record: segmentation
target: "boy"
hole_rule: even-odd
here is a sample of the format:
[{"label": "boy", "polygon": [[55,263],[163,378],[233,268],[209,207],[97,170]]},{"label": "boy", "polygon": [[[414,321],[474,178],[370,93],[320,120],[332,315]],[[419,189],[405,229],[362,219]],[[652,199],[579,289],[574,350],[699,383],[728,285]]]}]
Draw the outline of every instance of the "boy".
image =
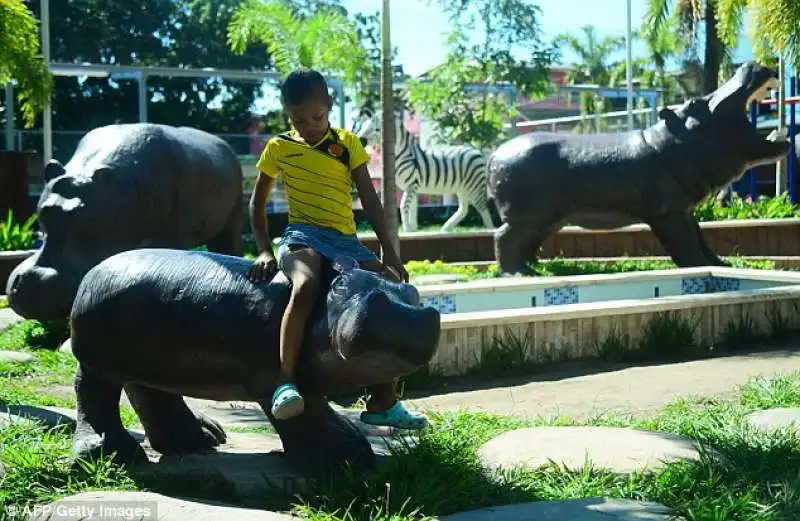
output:
[{"label": "boy", "polygon": [[[304,69],[290,73],[280,87],[282,105],[293,127],[291,131],[271,138],[266,145],[256,165],[260,172],[250,201],[250,218],[259,255],[250,271],[251,281],[269,279],[280,268],[292,282],[291,296],[282,319],[280,338],[281,365],[277,388],[272,398],[272,415],[280,421],[301,414],[304,409],[303,399],[292,381],[305,325],[314,305],[318,290],[318,277],[324,257],[332,261],[342,258],[357,261],[362,268],[386,274],[390,267],[407,282],[408,275],[399,257],[389,242],[381,204],[374,189],[366,165],[370,158],[356,135],[346,130],[331,128],[328,119],[332,104],[325,78],[318,71]],[[406,410],[396,397],[395,381],[375,387],[361,418],[365,423],[411,429],[423,428],[428,423],[424,415]],[[289,222],[280,242],[276,259],[273,255],[268,238],[265,206],[275,179],[280,173],[284,176],[289,208]],[[366,215],[383,247],[385,266],[357,238],[351,200],[351,185],[354,181]]]}]

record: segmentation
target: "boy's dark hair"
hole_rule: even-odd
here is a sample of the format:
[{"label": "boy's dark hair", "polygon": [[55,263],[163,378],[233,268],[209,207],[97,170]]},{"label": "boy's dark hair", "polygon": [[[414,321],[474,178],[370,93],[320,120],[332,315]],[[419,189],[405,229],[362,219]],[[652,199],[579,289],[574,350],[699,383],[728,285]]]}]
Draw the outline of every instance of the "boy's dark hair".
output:
[{"label": "boy's dark hair", "polygon": [[318,98],[327,102],[330,101],[330,97],[327,84],[322,74],[315,70],[311,69],[302,69],[291,72],[280,85],[281,100],[284,105],[297,105],[314,98]]}]

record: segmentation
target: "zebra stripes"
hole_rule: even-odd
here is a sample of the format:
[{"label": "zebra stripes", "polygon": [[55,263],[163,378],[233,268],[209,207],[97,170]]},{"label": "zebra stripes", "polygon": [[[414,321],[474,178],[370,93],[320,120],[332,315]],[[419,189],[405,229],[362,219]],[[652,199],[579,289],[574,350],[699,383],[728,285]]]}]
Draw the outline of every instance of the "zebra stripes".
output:
[{"label": "zebra stripes", "polygon": [[[446,231],[458,225],[468,215],[469,205],[473,205],[480,214],[484,227],[489,229],[494,228],[488,207],[486,160],[482,152],[474,147],[462,145],[434,147],[423,150],[414,136],[404,128],[401,108],[395,111],[395,174],[397,187],[403,191],[400,204],[403,232],[416,231],[418,227],[417,209],[418,205],[417,194],[445,195],[454,193],[458,200],[458,209],[442,226],[441,231]],[[381,114],[364,109],[354,121],[353,130],[364,143],[376,142],[380,136]]]}]

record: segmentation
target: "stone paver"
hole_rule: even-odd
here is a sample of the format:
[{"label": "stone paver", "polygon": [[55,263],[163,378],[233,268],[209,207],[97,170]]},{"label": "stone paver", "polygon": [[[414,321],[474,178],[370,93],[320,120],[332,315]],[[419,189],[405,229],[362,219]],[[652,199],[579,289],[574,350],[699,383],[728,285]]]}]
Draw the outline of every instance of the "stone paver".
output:
[{"label": "stone paver", "polygon": [[488,508],[441,517],[438,521],[669,521],[682,519],[671,514],[669,509],[660,504],[602,498],[587,498],[578,500],[544,501]]},{"label": "stone paver", "polygon": [[771,376],[776,373],[800,371],[800,349],[786,349],[727,357],[668,364],[623,368],[600,373],[579,376],[549,373],[533,375],[529,383],[513,384],[495,382],[478,384],[479,389],[460,392],[440,393],[405,399],[405,403],[417,409],[448,410],[470,410],[529,418],[564,414],[580,419],[612,411],[628,412],[643,415],[655,413],[668,403],[678,398],[693,395],[713,395],[730,392],[749,379],[760,375]]},{"label": "stone paver", "polygon": [[769,430],[793,427],[800,432],[800,408],[774,408],[765,410],[753,412],[746,417],[747,421],[754,427],[764,430]]},{"label": "stone paver", "polygon": [[0,330],[4,329],[11,324],[22,320],[22,318],[9,308],[0,308]]},{"label": "stone paver", "polygon": [[18,351],[12,351],[0,350],[0,362],[11,363],[31,363],[35,361],[36,357],[29,353]]},{"label": "stone paver", "polygon": [[665,463],[682,459],[689,460],[700,458],[694,442],[672,434],[623,428],[605,427],[534,427],[508,431],[486,442],[479,450],[479,457],[484,466],[490,469],[537,468],[550,462],[561,463],[571,470],[581,469],[587,461],[596,467],[604,468],[619,473],[629,473],[645,469],[656,470]]},{"label": "stone paver", "polygon": [[48,509],[39,509],[34,515],[29,517],[29,521],[81,521],[90,519],[96,521],[116,521],[120,519],[131,521],[289,521],[299,518],[286,514],[253,509],[241,508],[210,500],[194,500],[182,498],[174,498],[151,492],[117,491],[84,492],[46,505]]},{"label": "stone paver", "polygon": [[70,409],[58,407],[46,406],[10,405],[0,405],[0,429],[14,421],[36,420],[50,427],[54,427],[60,425],[66,425],[74,429],[75,423],[76,413]]}]

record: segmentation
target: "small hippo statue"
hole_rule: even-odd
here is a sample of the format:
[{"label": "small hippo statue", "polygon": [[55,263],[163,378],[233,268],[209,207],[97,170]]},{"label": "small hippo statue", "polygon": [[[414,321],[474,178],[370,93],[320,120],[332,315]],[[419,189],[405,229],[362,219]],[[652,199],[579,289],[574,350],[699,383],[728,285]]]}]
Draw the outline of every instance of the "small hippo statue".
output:
[{"label": "small hippo statue", "polygon": [[297,365],[296,383],[305,400],[305,412],[294,418],[279,421],[270,415],[270,402],[278,374],[280,323],[290,295],[290,283],[281,271],[268,282],[252,283],[247,276],[252,260],[210,252],[157,248],[131,250],[110,256],[88,271],[78,288],[71,314],[72,348],[78,363],[75,385],[79,418],[73,445],[75,455],[86,458],[116,452],[118,461],[125,464],[147,461],[142,448],[124,428],[120,418],[119,403],[123,387],[143,426],[151,446],[163,454],[205,451],[225,441],[225,432],[215,421],[189,409],[182,396],[223,401],[257,401],[279,434],[288,460],[304,471],[324,469],[345,461],[369,465],[375,456],[361,431],[329,406],[326,395],[368,387],[410,374],[431,360],[439,344],[440,316],[435,308],[421,306],[418,291],[409,284],[392,282],[371,271],[344,267],[338,272],[329,262],[324,265],[318,300],[309,319]]},{"label": "small hippo statue", "polygon": [[112,254],[130,249],[146,247],[192,248],[206,244],[209,250],[232,255],[243,255],[243,224],[242,167],[233,149],[222,139],[197,129],[145,123],[106,125],[91,130],[80,141],[70,161],[65,166],[53,159],[45,167],[45,185],[37,205],[38,221],[45,240],[40,250],[17,266],[9,277],[6,290],[10,307],[24,318],[43,320],[60,319],[68,317],[79,281],[91,267]]}]

